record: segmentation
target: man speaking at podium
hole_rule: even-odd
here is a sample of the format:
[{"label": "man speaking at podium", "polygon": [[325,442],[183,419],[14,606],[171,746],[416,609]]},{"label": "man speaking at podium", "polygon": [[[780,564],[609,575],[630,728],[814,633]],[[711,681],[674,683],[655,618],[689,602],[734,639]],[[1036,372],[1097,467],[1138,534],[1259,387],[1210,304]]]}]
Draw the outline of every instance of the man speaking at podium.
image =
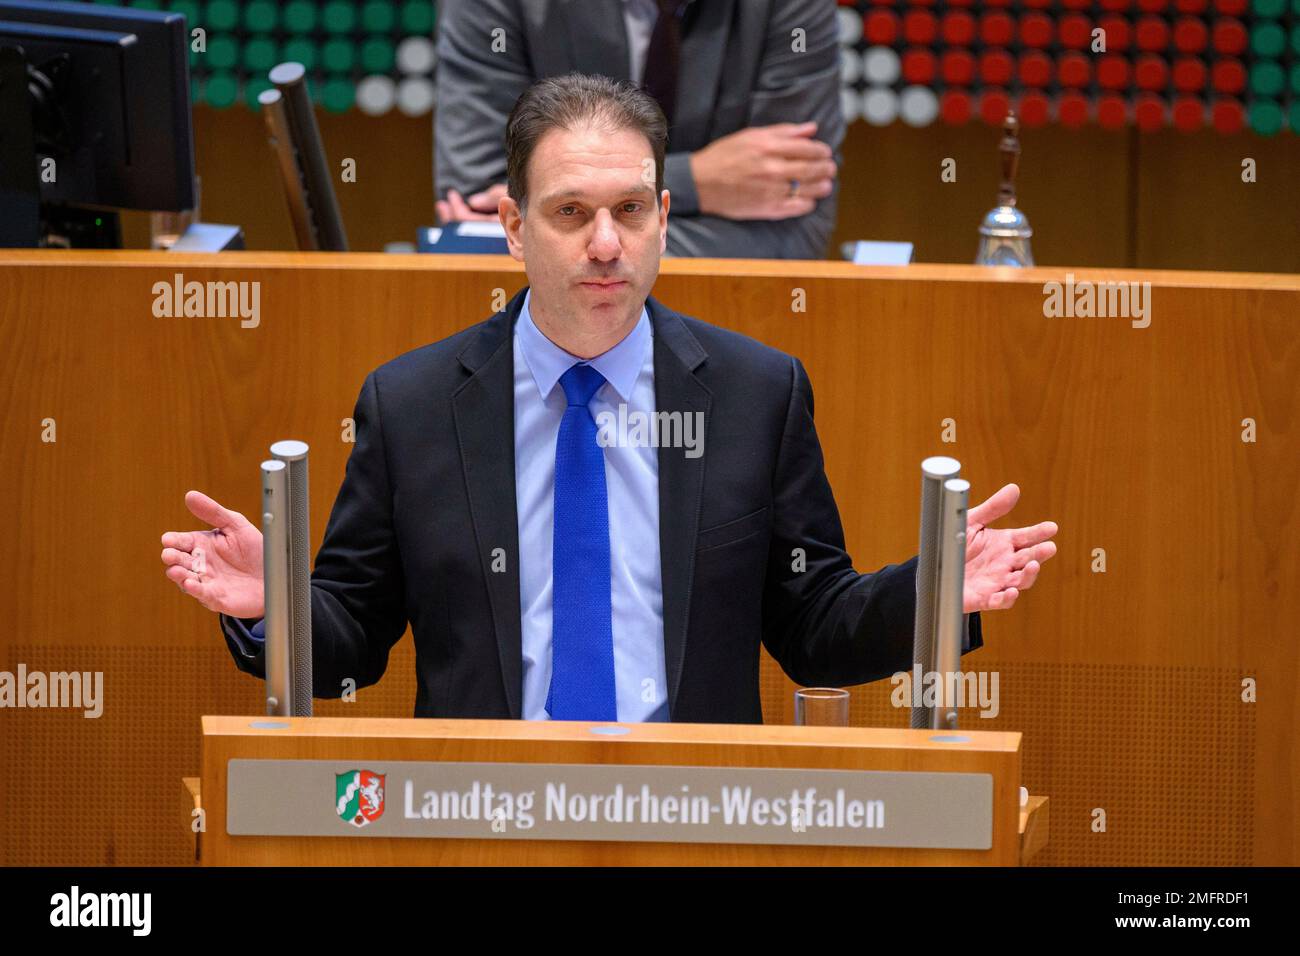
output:
[{"label": "man speaking at podium", "polygon": [[[314,694],[323,699],[378,682],[409,620],[417,653],[416,717],[760,723],[759,644],[800,684],[848,686],[911,668],[916,559],[861,575],[852,566],[815,431],[811,387],[800,361],[738,334],[677,313],[650,297],[665,245],[671,196],[662,186],[666,131],[662,111],[646,93],[605,78],[572,74],[538,81],[515,104],[507,125],[508,196],[498,206],[512,256],[524,262],[529,284],[498,314],[444,340],[397,357],[367,375],[355,407],[356,441],[315,562],[311,581]],[[216,612],[238,667],[264,677],[262,535],[245,517],[192,490],[185,504],[214,530],[163,534],[165,575]],[[1011,510],[1020,492],[1010,484],[969,512],[964,610],[970,613],[967,650],[982,645],[978,611],[1010,607],[1055,551],[1052,522],[1007,531],[986,527]]]}]

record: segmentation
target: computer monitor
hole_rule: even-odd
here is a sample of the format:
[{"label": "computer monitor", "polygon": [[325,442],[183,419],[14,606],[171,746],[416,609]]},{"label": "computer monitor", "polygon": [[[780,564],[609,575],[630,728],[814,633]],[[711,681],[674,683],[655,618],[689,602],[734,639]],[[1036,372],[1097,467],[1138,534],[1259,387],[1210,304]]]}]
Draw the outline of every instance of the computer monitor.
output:
[{"label": "computer monitor", "polygon": [[[8,143],[0,146],[0,157],[12,157],[29,136],[34,144],[33,166],[45,230],[68,219],[67,210],[79,206],[178,211],[194,208],[196,199],[189,88],[188,37],[183,14],[46,0],[0,0],[0,46],[18,52],[26,77],[27,101],[13,90],[14,53],[7,54],[8,92],[0,92],[0,134]],[[30,176],[10,170],[0,193],[0,219],[8,206],[21,210],[32,200]],[[34,244],[9,236],[7,245]]]}]

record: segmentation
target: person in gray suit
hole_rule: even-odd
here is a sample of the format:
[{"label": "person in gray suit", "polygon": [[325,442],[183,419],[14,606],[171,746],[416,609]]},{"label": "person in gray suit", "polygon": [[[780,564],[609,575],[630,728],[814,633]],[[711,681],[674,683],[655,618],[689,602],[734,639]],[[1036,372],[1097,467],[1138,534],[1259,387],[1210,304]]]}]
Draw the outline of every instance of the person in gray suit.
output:
[{"label": "person in gray suit", "polygon": [[760,258],[823,258],[835,221],[844,122],[841,110],[837,22],[833,0],[442,0],[437,31],[435,180],[440,221],[497,220],[499,200],[505,195],[504,125],[515,100],[537,79],[577,71],[643,84],[662,106],[671,126],[664,178],[672,199],[667,255]]}]

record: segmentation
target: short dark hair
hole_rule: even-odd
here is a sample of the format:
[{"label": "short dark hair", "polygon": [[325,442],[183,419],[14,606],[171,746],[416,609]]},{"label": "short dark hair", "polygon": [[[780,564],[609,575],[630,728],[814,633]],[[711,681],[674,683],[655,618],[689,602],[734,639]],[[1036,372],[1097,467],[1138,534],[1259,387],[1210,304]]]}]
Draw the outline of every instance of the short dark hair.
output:
[{"label": "short dark hair", "polygon": [[666,119],[657,101],[642,89],[604,76],[573,73],[545,78],[534,83],[519,97],[511,111],[506,125],[507,193],[523,210],[528,192],[528,164],[537,143],[546,132],[556,128],[573,129],[585,124],[593,124],[611,133],[624,129],[633,129],[645,135],[651,147],[655,163],[655,200],[657,205],[664,186],[664,161],[668,131]]}]

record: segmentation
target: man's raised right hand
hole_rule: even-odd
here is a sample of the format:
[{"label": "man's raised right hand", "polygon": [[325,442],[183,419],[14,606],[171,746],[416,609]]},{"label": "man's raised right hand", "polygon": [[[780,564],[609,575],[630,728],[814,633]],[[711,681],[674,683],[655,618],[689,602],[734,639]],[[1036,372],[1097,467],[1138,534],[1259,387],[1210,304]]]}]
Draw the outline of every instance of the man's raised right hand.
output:
[{"label": "man's raised right hand", "polygon": [[186,505],[195,517],[212,526],[213,530],[166,532],[160,537],[163,548],[161,555],[167,577],[183,591],[211,610],[239,618],[260,618],[265,616],[263,577],[263,534],[241,514],[227,509],[201,492],[190,490],[185,497]]}]

